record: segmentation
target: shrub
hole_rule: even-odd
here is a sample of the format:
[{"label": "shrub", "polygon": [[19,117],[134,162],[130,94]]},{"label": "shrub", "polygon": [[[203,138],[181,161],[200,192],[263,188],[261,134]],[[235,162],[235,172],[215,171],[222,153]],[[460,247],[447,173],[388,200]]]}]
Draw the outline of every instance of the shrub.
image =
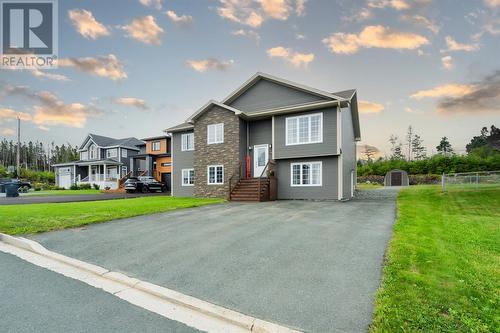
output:
[{"label": "shrub", "polygon": [[35,186],[34,191],[40,191],[43,189],[40,187],[36,187]]},{"label": "shrub", "polygon": [[70,190],[78,190],[81,188],[76,184],[74,184],[70,186]]},{"label": "shrub", "polygon": [[409,175],[409,184],[412,185],[437,184],[441,183],[441,175],[437,175],[429,174],[427,175]]},{"label": "shrub", "polygon": [[83,183],[85,184],[80,184],[79,187],[79,189],[90,189],[92,188],[91,184],[87,183]]},{"label": "shrub", "polygon": [[382,185],[384,184],[384,176],[376,175],[366,175],[364,176],[359,176],[357,177],[357,181],[359,184],[364,183],[374,183]]},{"label": "shrub", "polygon": [[95,190],[99,190],[100,188],[101,187],[97,184],[93,184],[93,186]]}]

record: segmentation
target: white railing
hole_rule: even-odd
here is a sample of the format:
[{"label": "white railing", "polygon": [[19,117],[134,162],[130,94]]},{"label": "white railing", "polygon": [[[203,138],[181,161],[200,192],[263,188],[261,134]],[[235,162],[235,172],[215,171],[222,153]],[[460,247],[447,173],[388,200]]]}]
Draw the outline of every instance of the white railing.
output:
[{"label": "white railing", "polygon": [[111,176],[107,175],[104,178],[104,174],[92,174],[82,179],[78,182],[77,182],[79,185],[84,183],[88,183],[92,185],[97,184],[95,185],[99,185],[100,189],[105,189],[107,186],[111,189],[117,189],[118,187],[118,180],[119,180],[117,176]]},{"label": "white railing", "polygon": [[115,176],[111,176],[107,175],[106,176],[105,178],[104,174],[91,174],[88,178],[88,182],[93,182],[112,181],[117,181],[119,177]]}]

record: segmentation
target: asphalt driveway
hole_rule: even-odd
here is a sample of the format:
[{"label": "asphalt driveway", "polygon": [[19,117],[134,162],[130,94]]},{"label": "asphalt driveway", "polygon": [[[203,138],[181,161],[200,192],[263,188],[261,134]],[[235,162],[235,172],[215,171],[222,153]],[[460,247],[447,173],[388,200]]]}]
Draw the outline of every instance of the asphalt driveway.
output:
[{"label": "asphalt driveway", "polygon": [[161,285],[243,313],[308,332],[361,332],[366,330],[371,320],[374,295],[379,284],[385,248],[391,236],[395,213],[395,198],[398,190],[381,189],[362,192],[358,199],[347,202],[282,201],[255,204],[233,203],[208,206],[134,218],[80,228],[36,235],[31,237],[52,250]]}]

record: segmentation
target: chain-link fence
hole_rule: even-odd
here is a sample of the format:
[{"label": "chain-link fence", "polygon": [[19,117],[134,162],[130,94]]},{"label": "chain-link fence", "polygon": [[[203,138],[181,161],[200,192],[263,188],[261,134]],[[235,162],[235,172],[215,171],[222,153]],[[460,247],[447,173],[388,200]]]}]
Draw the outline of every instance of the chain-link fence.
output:
[{"label": "chain-link fence", "polygon": [[457,173],[451,174],[442,174],[442,188],[444,192],[448,188],[457,188],[461,187],[466,188],[479,188],[500,186],[500,171],[482,171],[478,172]]}]

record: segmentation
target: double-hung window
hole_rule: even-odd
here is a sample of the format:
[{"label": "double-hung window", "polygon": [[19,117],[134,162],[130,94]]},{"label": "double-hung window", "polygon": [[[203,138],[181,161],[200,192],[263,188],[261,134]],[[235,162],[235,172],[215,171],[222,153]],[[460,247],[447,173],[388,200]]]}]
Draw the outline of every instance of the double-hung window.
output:
[{"label": "double-hung window", "polygon": [[190,151],[194,150],[194,133],[187,133],[181,135],[181,150],[184,151]]},{"label": "double-hung window", "polygon": [[321,143],[323,140],[323,115],[321,112],[316,114],[306,115],[291,117],[286,117],[286,145],[308,144],[313,143]]},{"label": "double-hung window", "polygon": [[322,186],[322,161],[313,162],[291,163],[291,186]]},{"label": "double-hung window", "polygon": [[182,169],[182,186],[193,186],[194,184],[194,169]]},{"label": "double-hung window", "polygon": [[207,142],[208,144],[212,144],[223,143],[224,141],[224,125],[223,123],[220,123],[216,124],[211,124],[207,126]]},{"label": "double-hung window", "polygon": [[113,158],[117,157],[117,148],[112,148],[114,149],[107,149],[106,154],[107,158]]},{"label": "double-hung window", "polygon": [[123,148],[121,150],[121,156],[124,158],[128,157],[127,156],[127,149]]},{"label": "double-hung window", "polygon": [[160,151],[160,141],[155,141],[151,143],[152,147],[152,151]]},{"label": "double-hung window", "polygon": [[210,185],[219,185],[224,183],[224,169],[223,165],[212,165],[207,167],[207,183]]}]

